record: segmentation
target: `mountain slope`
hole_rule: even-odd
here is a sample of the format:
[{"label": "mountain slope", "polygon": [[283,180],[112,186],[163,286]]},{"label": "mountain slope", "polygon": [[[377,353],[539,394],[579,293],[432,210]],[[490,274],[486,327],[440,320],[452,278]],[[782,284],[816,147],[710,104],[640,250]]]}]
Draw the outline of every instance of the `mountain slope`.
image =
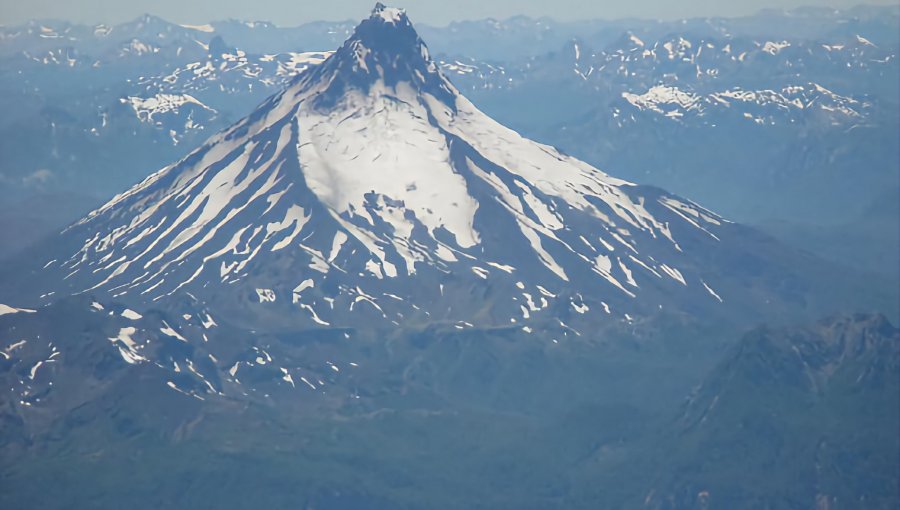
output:
[{"label": "mountain slope", "polygon": [[764,328],[750,332],[689,399],[676,427],[677,431],[666,439],[665,451],[667,467],[648,497],[647,508],[767,508],[780,509],[823,508],[892,508],[900,497],[897,458],[900,448],[896,432],[900,424],[897,403],[900,398],[900,332],[880,315],[859,315],[831,318],[808,328],[778,329]]}]

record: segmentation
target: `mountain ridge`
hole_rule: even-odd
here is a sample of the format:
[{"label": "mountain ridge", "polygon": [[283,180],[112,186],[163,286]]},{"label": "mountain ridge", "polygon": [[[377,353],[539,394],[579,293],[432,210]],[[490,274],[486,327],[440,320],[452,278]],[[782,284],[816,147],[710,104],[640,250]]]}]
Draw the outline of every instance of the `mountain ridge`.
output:
[{"label": "mountain ridge", "polygon": [[[889,508],[900,496],[896,482],[896,456],[900,449],[895,432],[900,420],[896,403],[900,395],[900,331],[881,314],[840,314],[809,325],[784,328],[760,327],[746,333],[686,401],[678,418],[670,427],[663,453],[671,464],[670,472],[659,472],[645,503],[645,508],[680,509],[726,506],[730,508],[845,508]],[[751,484],[736,473],[750,473]],[[770,468],[772,472],[763,477],[758,474]]]}]

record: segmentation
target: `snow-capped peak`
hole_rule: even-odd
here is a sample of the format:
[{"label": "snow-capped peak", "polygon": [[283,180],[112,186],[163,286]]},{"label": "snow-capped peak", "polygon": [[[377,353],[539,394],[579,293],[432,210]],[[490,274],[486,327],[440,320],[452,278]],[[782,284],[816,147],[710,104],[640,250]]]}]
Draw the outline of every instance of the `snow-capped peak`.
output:
[{"label": "snow-capped peak", "polygon": [[408,23],[408,19],[406,17],[405,10],[398,8],[387,7],[382,2],[377,2],[373,10],[371,16],[373,18],[380,18],[386,23],[392,24],[401,23]]},{"label": "snow-capped peak", "polygon": [[360,23],[354,32],[328,60],[306,78],[308,83],[320,82],[328,84],[320,99],[326,107],[330,107],[349,91],[354,89],[367,93],[374,84],[379,82],[388,87],[395,88],[402,83],[411,84],[414,88],[428,92],[446,104],[452,104],[456,90],[441,73],[438,65],[433,61],[427,48],[403,10],[387,7],[379,3],[372,12],[371,16]]},{"label": "snow-capped peak", "polygon": [[[109,292],[138,304],[176,298],[180,291],[200,296],[233,286],[235,300],[246,290],[261,304],[290,303],[297,314],[318,325],[350,324],[364,301],[381,319],[406,302],[377,302],[376,293],[413,296],[431,309],[396,309],[393,314],[468,318],[483,306],[474,302],[439,310],[442,298],[469,292],[471,283],[485,281],[516,296],[498,303],[486,322],[506,325],[535,317],[551,308],[546,298],[568,289],[584,296],[603,296],[602,310],[612,307],[632,316],[659,308],[660,289],[692,293],[719,304],[718,287],[681,249],[712,250],[724,221],[700,207],[657,190],[635,186],[520,135],[483,114],[448,82],[403,13],[378,8],[331,57],[191,154],[120,195],[68,230],[77,252],[58,257],[62,262],[45,270],[66,272],[58,278],[76,292]],[[581,315],[590,307],[580,300],[571,306]],[[552,289],[535,302],[537,288]]]}]

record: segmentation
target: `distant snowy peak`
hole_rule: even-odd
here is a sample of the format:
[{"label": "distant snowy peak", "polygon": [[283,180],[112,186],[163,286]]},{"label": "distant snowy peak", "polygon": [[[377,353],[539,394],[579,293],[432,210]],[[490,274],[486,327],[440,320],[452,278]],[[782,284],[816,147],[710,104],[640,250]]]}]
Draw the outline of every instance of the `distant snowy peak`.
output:
[{"label": "distant snowy peak", "polygon": [[[834,123],[858,122],[864,120],[872,106],[867,102],[840,95],[815,83],[788,86],[778,90],[746,90],[738,88],[702,94],[672,85],[657,84],[643,93],[622,92],[623,103],[638,111],[653,113],[674,121],[681,121],[687,118],[709,118],[711,123],[722,118],[717,115],[728,114],[760,124],[775,124],[779,122],[795,122],[802,116],[814,113],[826,115]],[[618,118],[631,118],[628,109],[616,108],[613,116]]]},{"label": "distant snowy peak", "polygon": [[187,94],[157,94],[151,97],[145,98],[131,96],[121,99],[122,103],[130,105],[133,109],[140,120],[152,123],[155,121],[154,117],[171,112],[179,112],[180,109],[186,107],[195,107],[215,114],[215,110],[205,105],[192,96]]},{"label": "distant snowy peak", "polygon": [[180,26],[187,29],[198,31],[198,32],[211,33],[215,32],[215,28],[211,24],[195,25],[185,24],[181,24]]},{"label": "distant snowy peak", "polygon": [[258,89],[267,90],[272,93],[284,87],[299,74],[327,59],[334,52],[290,52],[277,54],[249,55],[237,48],[227,52],[209,55],[206,59],[188,63],[164,74],[148,77],[138,81],[138,85],[143,86],[148,94],[155,93],[177,94],[182,93],[196,93],[212,89],[227,94],[247,93]]},{"label": "distant snowy peak", "polygon": [[128,105],[132,110],[139,121],[164,130],[175,145],[181,142],[184,136],[194,131],[203,130],[208,123],[219,114],[216,110],[206,105],[191,95],[187,94],[176,94],[159,93],[146,97],[129,96],[120,99],[120,103]]}]

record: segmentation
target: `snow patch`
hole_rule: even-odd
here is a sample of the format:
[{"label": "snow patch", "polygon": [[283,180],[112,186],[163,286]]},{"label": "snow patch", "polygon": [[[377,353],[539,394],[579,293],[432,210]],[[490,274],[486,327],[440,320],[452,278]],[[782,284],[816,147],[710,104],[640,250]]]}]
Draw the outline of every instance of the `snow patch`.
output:
[{"label": "snow patch", "polygon": [[17,313],[34,313],[37,311],[32,309],[18,308],[13,307],[0,303],[0,315],[12,314]]},{"label": "snow patch", "polygon": [[276,294],[272,289],[260,288],[255,289],[260,303],[276,302]]},{"label": "snow patch", "polygon": [[126,308],[121,314],[121,316],[127,319],[132,320],[138,320],[144,317],[140,314],[130,309]]}]

